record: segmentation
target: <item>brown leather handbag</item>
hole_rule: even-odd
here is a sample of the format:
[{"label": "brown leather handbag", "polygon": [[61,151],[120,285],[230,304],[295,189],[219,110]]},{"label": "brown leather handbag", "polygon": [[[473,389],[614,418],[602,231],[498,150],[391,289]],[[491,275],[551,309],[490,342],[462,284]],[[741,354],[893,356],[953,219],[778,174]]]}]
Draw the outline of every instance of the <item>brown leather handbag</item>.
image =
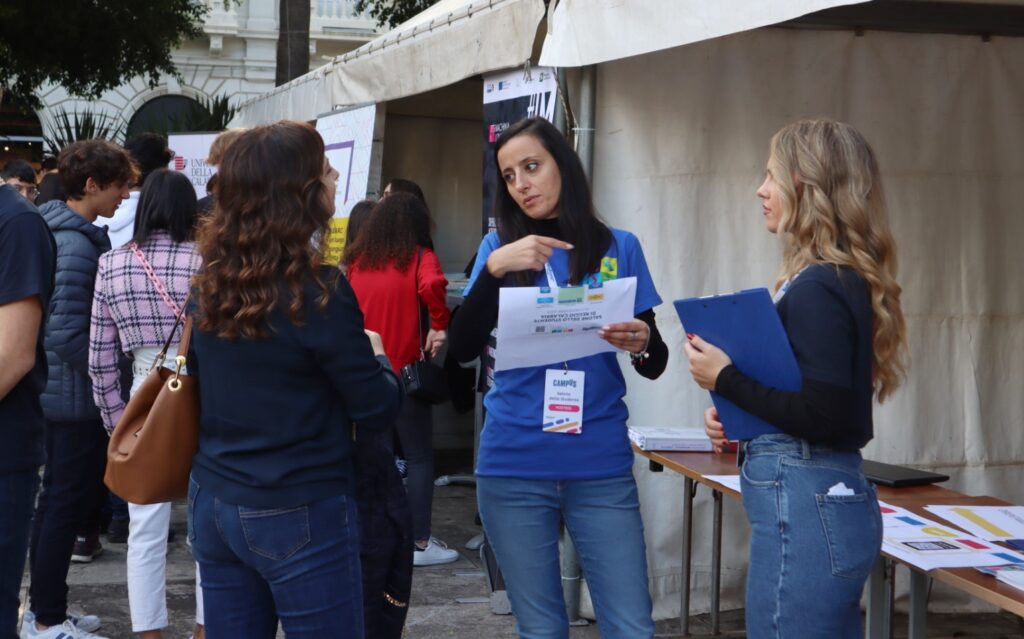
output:
[{"label": "brown leather handbag", "polygon": [[199,392],[196,379],[184,373],[192,330],[192,316],[185,318],[174,371],[162,366],[172,339],[183,318],[180,314],[145,380],[130,399],[110,438],[104,483],[118,496],[133,504],[152,504],[186,498],[192,460],[198,449],[199,421]]}]

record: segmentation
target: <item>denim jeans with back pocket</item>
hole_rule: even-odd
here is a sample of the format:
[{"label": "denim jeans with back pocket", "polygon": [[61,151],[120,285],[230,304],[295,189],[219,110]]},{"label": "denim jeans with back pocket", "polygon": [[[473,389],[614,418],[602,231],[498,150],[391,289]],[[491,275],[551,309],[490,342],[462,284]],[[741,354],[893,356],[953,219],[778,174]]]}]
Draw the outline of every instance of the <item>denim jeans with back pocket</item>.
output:
[{"label": "denim jeans with back pocket", "polygon": [[205,609],[206,635],[208,639],[274,639],[279,619],[288,639],[320,639],[324,637],[364,639],[363,612],[357,512],[354,497],[341,495],[290,508],[255,508],[231,504],[218,499],[191,479],[188,497],[188,536],[200,568]]},{"label": "denim jeans with back pocket", "polygon": [[838,639],[861,637],[860,599],[864,584],[881,550],[882,524],[874,487],[863,477],[861,453],[838,451],[783,434],[761,435],[748,443],[741,474],[742,498],[752,530],[746,600],[747,636],[751,639],[771,638]]}]

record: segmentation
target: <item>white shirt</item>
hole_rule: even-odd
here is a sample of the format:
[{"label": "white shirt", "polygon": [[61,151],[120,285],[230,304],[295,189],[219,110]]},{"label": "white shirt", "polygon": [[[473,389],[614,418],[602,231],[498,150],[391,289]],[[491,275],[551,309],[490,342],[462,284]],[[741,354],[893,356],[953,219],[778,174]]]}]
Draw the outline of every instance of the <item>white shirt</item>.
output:
[{"label": "white shirt", "polygon": [[135,217],[140,195],[140,191],[130,191],[128,199],[122,201],[111,218],[106,219],[98,218],[93,224],[107,227],[112,249],[116,249],[127,244],[133,238]]}]

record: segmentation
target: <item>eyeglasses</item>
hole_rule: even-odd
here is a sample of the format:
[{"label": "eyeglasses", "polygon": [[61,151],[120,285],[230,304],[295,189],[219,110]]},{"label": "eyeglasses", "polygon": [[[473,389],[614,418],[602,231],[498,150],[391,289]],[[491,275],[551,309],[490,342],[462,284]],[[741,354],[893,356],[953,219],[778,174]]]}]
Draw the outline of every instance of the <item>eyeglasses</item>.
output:
[{"label": "eyeglasses", "polygon": [[24,197],[29,200],[34,201],[39,193],[38,188],[33,185],[23,183],[19,181],[10,180],[6,183],[14,188]]}]

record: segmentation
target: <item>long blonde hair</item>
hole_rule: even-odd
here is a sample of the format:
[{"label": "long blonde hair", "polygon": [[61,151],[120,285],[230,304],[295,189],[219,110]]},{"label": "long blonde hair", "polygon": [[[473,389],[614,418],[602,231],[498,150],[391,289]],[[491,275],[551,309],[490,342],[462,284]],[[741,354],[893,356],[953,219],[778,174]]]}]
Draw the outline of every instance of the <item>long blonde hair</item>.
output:
[{"label": "long blonde hair", "polygon": [[905,322],[900,303],[901,287],[896,283],[897,261],[877,162],[873,151],[861,134],[850,125],[825,119],[800,120],[783,128],[772,139],[768,167],[777,187],[782,205],[778,231],[783,241],[783,259],[776,288],[810,264],[827,264],[850,267],[862,276],[868,284],[873,312],[873,386],[881,402],[891,395],[903,381],[908,365]]}]

